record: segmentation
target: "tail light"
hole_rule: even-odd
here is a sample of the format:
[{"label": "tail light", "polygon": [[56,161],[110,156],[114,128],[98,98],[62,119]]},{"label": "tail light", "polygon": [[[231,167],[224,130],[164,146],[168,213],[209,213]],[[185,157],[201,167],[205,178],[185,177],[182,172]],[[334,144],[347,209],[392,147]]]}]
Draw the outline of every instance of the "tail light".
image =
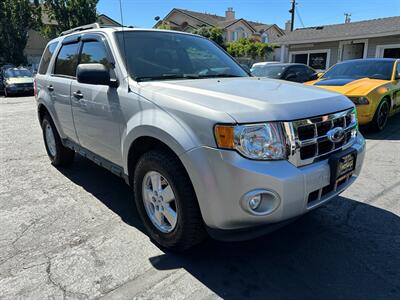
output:
[{"label": "tail light", "polygon": [[35,98],[37,95],[37,86],[36,79],[34,79],[33,83],[34,93]]}]

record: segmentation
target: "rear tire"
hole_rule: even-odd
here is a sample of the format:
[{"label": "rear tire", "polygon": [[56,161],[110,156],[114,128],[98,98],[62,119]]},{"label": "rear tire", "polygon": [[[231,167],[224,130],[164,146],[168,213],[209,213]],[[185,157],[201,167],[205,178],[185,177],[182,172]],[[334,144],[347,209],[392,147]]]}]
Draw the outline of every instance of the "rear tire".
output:
[{"label": "rear tire", "polygon": [[373,130],[378,132],[383,130],[386,126],[389,115],[390,109],[390,105],[389,101],[385,97],[380,103],[376,111],[371,125]]},{"label": "rear tire", "polygon": [[[183,251],[201,242],[206,236],[198,203],[192,184],[186,172],[180,162],[178,158],[166,151],[158,150],[152,150],[140,156],[133,174],[133,184],[136,207],[144,225],[151,239],[157,244],[164,248],[175,251]],[[153,178],[157,184],[159,193],[154,192]],[[176,219],[171,218],[168,212],[171,208]],[[153,217],[159,212],[159,217]],[[164,192],[168,189],[169,193]],[[157,180],[160,180],[160,185]]]},{"label": "rear tire", "polygon": [[54,123],[49,115],[45,115],[42,122],[42,129],[44,142],[46,150],[51,162],[55,166],[66,166],[70,165],[73,161],[75,153],[74,151],[70,149],[63,146],[61,139],[54,124]]}]

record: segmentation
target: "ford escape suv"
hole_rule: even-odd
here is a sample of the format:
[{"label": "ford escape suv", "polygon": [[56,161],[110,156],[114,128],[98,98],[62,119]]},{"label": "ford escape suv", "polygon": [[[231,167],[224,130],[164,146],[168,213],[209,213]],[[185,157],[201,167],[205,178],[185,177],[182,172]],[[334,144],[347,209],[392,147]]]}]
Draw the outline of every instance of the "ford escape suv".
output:
[{"label": "ford escape suv", "polygon": [[343,95],[304,85],[271,79],[252,77],[233,59],[214,43],[200,36],[180,32],[113,27],[104,28],[95,24],[70,30],[50,42],[44,52],[35,81],[35,95],[38,106],[38,115],[48,156],[54,166],[67,166],[77,152],[122,177],[132,186],[138,212],[149,235],[157,244],[169,249],[182,250],[197,244],[208,234],[217,239],[236,240],[254,237],[312,210],[336,196],[353,183],[360,171],[364,156],[365,142],[358,130],[357,118],[354,104]]}]

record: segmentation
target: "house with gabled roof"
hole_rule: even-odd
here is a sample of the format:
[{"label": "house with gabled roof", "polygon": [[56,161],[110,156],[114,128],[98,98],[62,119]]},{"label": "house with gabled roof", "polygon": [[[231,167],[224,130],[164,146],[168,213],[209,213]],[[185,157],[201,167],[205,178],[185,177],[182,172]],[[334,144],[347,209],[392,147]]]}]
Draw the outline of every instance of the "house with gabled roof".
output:
[{"label": "house with gabled roof", "polygon": [[330,25],[324,25],[297,29],[291,32],[287,30],[286,34],[277,39],[275,43],[281,46],[281,53],[280,58],[282,62],[304,63],[318,70],[325,70],[336,63],[345,60],[363,58],[400,58],[400,16]]},{"label": "house with gabled roof", "polygon": [[195,29],[203,26],[218,27],[222,29],[224,33],[224,38],[226,42],[235,41],[241,38],[253,38],[263,42],[273,43],[280,37],[284,35],[284,31],[275,24],[266,24],[247,20],[243,18],[236,18],[235,12],[232,8],[228,8],[225,13],[225,16],[221,16],[213,14],[197,12],[184,9],[173,8],[163,19],[157,22],[154,27],[158,27],[162,23],[170,26],[175,30],[185,31],[189,32]]}]

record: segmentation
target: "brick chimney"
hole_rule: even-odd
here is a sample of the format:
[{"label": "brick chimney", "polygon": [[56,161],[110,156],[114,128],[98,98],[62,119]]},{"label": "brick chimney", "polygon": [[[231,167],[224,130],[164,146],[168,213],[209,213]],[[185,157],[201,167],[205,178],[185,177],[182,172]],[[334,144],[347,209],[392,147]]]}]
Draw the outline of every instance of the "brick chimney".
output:
[{"label": "brick chimney", "polygon": [[287,22],[286,20],[285,27],[285,32],[287,32],[287,33],[291,31],[291,22],[289,19]]},{"label": "brick chimney", "polygon": [[229,20],[234,20],[235,18],[235,12],[232,7],[228,7],[227,11],[225,13],[226,19]]}]

